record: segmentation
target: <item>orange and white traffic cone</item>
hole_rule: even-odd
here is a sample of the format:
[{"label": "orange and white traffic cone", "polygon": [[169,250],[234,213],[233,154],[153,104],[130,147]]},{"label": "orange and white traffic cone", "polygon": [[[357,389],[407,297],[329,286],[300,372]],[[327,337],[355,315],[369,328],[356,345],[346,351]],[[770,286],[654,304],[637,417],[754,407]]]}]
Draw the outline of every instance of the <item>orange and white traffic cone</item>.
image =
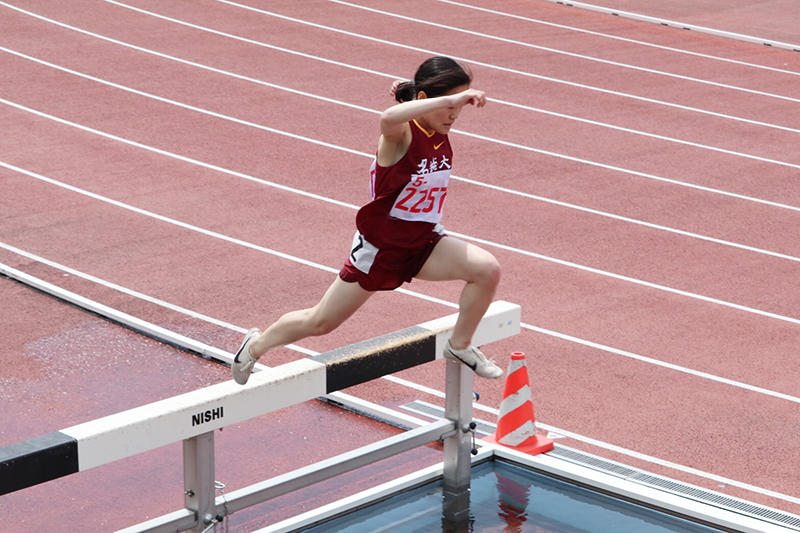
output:
[{"label": "orange and white traffic cone", "polygon": [[535,417],[530,386],[525,358],[525,354],[521,352],[512,353],[499,414],[496,432],[493,436],[486,437],[485,440],[513,448],[519,451],[533,455],[551,450],[554,446],[553,440],[536,435]]}]

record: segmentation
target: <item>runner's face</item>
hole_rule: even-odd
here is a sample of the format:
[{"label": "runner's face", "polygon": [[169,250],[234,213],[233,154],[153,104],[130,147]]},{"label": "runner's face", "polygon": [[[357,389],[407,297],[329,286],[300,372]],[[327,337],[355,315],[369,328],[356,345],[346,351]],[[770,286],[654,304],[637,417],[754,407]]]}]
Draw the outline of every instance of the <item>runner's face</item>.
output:
[{"label": "runner's face", "polygon": [[[458,117],[465,103],[461,103],[456,106],[441,108],[426,114],[420,119],[421,125],[428,130],[434,130],[439,133],[443,134],[447,134]],[[444,94],[447,96],[459,93],[469,89],[469,85],[467,84],[455,88]]]}]

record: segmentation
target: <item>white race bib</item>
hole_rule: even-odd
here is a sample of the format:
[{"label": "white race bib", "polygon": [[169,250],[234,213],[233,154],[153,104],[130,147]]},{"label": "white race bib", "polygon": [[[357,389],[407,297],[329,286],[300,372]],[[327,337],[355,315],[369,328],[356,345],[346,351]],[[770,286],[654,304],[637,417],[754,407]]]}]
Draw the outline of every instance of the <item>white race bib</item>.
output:
[{"label": "white race bib", "polygon": [[451,171],[447,169],[410,176],[411,180],[398,196],[390,212],[390,216],[404,220],[437,223],[441,220],[444,201],[447,194],[447,187]]}]

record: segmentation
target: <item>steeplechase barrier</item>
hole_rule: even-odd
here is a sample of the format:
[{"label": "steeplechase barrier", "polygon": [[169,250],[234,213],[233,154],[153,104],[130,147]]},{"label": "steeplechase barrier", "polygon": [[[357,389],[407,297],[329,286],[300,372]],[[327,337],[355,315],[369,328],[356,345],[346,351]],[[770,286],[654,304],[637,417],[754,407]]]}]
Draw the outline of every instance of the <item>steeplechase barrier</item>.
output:
[{"label": "steeplechase barrier", "polygon": [[[214,429],[282,407],[277,403],[260,412],[251,412],[243,396],[236,400],[193,404],[192,393],[162,401],[25,441],[0,449],[0,495],[83,470],[172,442],[183,440],[185,508],[124,529],[120,533],[192,531],[209,533],[229,514],[382,459],[438,440],[444,443],[443,462],[260,529],[258,533],[287,533],[297,531],[375,503],[405,490],[442,479],[442,524],[457,530],[468,530],[470,518],[470,465],[489,460],[504,461],[722,529],[750,533],[797,533],[800,529],[800,517],[647,472],[561,445],[546,453],[532,455],[482,440],[474,442],[475,434],[493,435],[496,425],[472,417],[473,374],[466,366],[452,361],[446,363],[445,409],[418,401],[400,408],[436,421],[431,422],[343,393],[339,389],[437,358],[454,322],[454,315],[362,343],[272,369],[258,363],[247,387],[228,382],[208,388],[223,398],[225,391],[244,395],[247,388],[285,387],[289,381],[314,388],[301,395],[290,386],[291,399],[279,398],[283,403],[300,402],[315,397],[405,429],[404,433],[216,497],[214,446]],[[231,354],[104,305],[0,263],[0,274],[156,339],[220,362],[231,363]],[[480,346],[515,334],[519,331],[519,307],[503,302],[494,303],[474,336]],[[147,419],[169,416],[180,426],[165,425],[160,440],[146,434]],[[102,445],[126,440],[128,427],[137,438],[126,447],[118,444],[104,453]],[[127,426],[122,419],[134,413]]]},{"label": "steeplechase barrier", "polygon": [[[458,315],[454,314],[363,342],[254,373],[244,387],[231,380],[145,405],[0,448],[0,495],[145,452],[183,440],[184,463],[185,509],[134,527],[136,531],[202,531],[221,518],[223,512],[229,513],[413,448],[439,440],[444,442],[444,480],[454,493],[468,491],[470,468],[473,374],[467,367],[452,361],[447,362],[446,389],[446,418],[317,464],[227,495],[224,507],[215,500],[213,435],[215,430],[440,358]],[[499,300],[492,304],[482,320],[473,338],[475,345],[484,345],[518,334],[520,330],[520,306]]]}]

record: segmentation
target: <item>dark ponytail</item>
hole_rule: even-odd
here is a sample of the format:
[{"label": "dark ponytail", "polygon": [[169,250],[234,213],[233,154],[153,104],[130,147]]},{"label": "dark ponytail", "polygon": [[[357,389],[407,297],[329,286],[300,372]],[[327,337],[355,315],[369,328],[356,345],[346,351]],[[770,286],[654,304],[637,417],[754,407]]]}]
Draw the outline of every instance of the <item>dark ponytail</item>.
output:
[{"label": "dark ponytail", "polygon": [[435,56],[424,61],[417,70],[413,81],[402,82],[397,87],[395,93],[395,99],[399,102],[414,100],[420,91],[424,91],[427,97],[436,97],[441,96],[460,86],[469,85],[472,80],[472,73],[466,65],[462,65],[449,57]]},{"label": "dark ponytail", "polygon": [[405,81],[398,84],[394,95],[397,102],[402,102],[414,100],[416,97],[417,92],[415,89],[415,85],[413,81]]}]

